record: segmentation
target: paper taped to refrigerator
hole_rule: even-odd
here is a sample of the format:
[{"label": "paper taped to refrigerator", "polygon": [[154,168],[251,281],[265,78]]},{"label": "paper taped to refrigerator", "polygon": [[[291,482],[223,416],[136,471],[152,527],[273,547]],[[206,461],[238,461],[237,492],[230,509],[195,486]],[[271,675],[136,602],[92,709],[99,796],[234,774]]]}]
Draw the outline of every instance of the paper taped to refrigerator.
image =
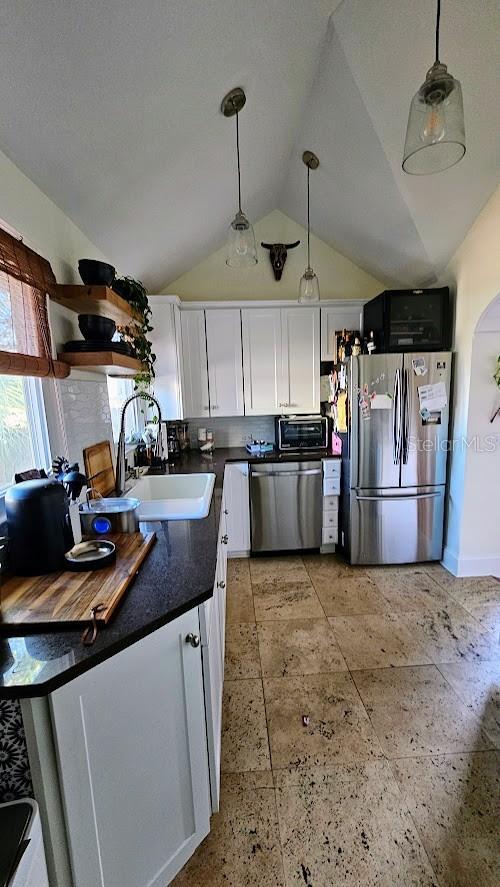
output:
[{"label": "paper taped to refrigerator", "polygon": [[420,404],[420,410],[426,410],[432,412],[442,410],[446,408],[448,404],[446,385],[442,382],[433,384],[418,386],[418,392]]},{"label": "paper taped to refrigerator", "polygon": [[389,394],[381,394],[375,393],[371,399],[371,409],[385,409],[390,410],[392,407],[392,400]]}]

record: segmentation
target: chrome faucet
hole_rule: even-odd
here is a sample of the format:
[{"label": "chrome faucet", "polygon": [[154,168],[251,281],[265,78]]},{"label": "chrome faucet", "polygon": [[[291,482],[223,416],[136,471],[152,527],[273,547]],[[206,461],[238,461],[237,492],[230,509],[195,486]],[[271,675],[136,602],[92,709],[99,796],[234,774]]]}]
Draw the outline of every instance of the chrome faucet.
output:
[{"label": "chrome faucet", "polygon": [[127,408],[132,401],[142,398],[149,401],[156,406],[158,413],[158,435],[153,450],[153,455],[161,458],[163,453],[161,423],[162,425],[162,418],[160,405],[157,399],[153,395],[146,392],[137,392],[126,399],[121,410],[120,431],[117,450],[116,473],[116,492],[118,496],[123,495],[125,484],[125,416]]}]

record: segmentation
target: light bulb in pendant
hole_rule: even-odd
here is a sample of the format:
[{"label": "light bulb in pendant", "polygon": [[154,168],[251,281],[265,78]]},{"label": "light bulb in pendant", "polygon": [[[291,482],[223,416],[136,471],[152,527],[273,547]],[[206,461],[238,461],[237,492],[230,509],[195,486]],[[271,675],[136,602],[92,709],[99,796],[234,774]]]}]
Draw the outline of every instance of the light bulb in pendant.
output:
[{"label": "light bulb in pendant", "polygon": [[422,142],[434,144],[442,140],[446,132],[445,116],[442,102],[437,104],[430,106],[426,114],[420,137]]}]

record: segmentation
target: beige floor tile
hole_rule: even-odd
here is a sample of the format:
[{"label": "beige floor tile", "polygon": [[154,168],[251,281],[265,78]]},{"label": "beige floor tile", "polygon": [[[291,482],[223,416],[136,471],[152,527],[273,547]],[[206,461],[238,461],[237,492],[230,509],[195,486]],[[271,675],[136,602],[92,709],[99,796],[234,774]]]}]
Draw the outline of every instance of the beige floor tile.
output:
[{"label": "beige floor tile", "polygon": [[390,608],[372,580],[363,574],[356,576],[348,576],[320,577],[313,574],[313,584],[327,616],[341,616],[358,615],[387,612]]},{"label": "beige floor tile", "polygon": [[248,560],[242,560],[232,559],[228,561],[228,569],[226,603],[226,622],[229,623],[255,622],[255,617],[248,562]]},{"label": "beige floor tile", "polygon": [[410,624],[414,625],[416,631],[418,626],[425,636],[428,650],[432,661],[436,663],[459,661],[489,661],[500,660],[500,645],[494,635],[480,625],[481,624],[458,604],[452,601],[444,608],[427,613],[415,614],[404,614]]},{"label": "beige floor tile", "polygon": [[324,618],[324,611],[311,583],[282,580],[273,584],[253,584],[253,595],[255,614],[257,621],[303,618]]},{"label": "beige floor tile", "polygon": [[411,625],[406,614],[387,614],[350,617],[329,618],[329,620],[349,669],[377,668],[381,667],[426,664],[432,661],[428,652],[425,635],[418,625]]},{"label": "beige floor tile", "polygon": [[[333,674],[264,679],[265,701],[273,768],[324,766],[338,762],[351,762],[381,755],[380,746],[350,675],[341,671]],[[304,726],[303,715],[310,717],[309,725]]]},{"label": "beige floor tile", "polygon": [[396,887],[436,887],[437,883],[421,842],[407,810],[387,762],[379,760],[348,766],[339,766],[319,771],[313,779],[282,786],[276,792],[280,830],[287,887],[298,884],[302,887],[331,887],[342,884],[348,887]]},{"label": "beige floor tile", "polygon": [[251,623],[233,623],[226,626],[225,661],[225,680],[260,678],[261,674],[260,660],[256,625]]},{"label": "beige floor tile", "polygon": [[484,662],[478,663],[459,662],[450,664],[442,664],[437,667],[457,694],[467,706],[476,716],[481,724],[483,730],[496,746],[500,749],[500,662]]},{"label": "beige floor tile", "polygon": [[500,881],[499,827],[500,817],[500,762],[498,751],[473,754],[399,760],[391,764],[425,848],[442,887],[498,887]]},{"label": "beige floor tile", "polygon": [[345,671],[347,667],[328,621],[324,619],[301,619],[258,623],[257,627],[258,639],[263,675],[270,677],[316,674],[338,671]]},{"label": "beige floor tile", "polygon": [[303,562],[311,578],[319,579],[322,578],[327,579],[335,577],[355,577],[365,575],[365,568],[363,567],[350,565],[338,555],[334,554],[325,554],[323,555],[303,555]]},{"label": "beige floor tile", "polygon": [[451,594],[459,594],[468,590],[473,592],[482,589],[486,589],[498,587],[500,581],[491,576],[471,577],[456,577],[438,563],[425,565],[425,570],[444,588]]},{"label": "beige floor tile", "polygon": [[493,601],[489,603],[480,603],[468,605],[467,609],[471,614],[484,628],[493,633],[500,643],[500,602]]},{"label": "beige floor tile", "polygon": [[494,586],[487,588],[480,587],[476,588],[467,587],[453,589],[450,593],[452,599],[470,613],[485,628],[493,632],[498,639],[500,632],[500,583],[496,583]]},{"label": "beige floor tile", "polygon": [[440,754],[479,750],[491,747],[491,743],[481,731],[481,724],[454,692],[435,666],[392,668],[369,671],[358,671],[353,674],[354,680],[385,754],[390,758],[427,754]]},{"label": "beige floor tile", "polygon": [[255,774],[244,774],[227,783],[223,779],[220,812],[212,817],[210,833],[172,884],[176,887],[263,887],[285,887],[278,827],[274,787],[263,787],[253,778]]},{"label": "beige floor tile", "polygon": [[255,679],[247,680],[226,680],[224,684],[221,772],[240,772],[270,769],[269,747],[262,687],[262,681]]},{"label": "beige floor tile", "polygon": [[309,578],[301,557],[290,555],[291,556],[253,558],[249,558],[251,580],[252,584],[256,584],[260,585],[267,584],[273,585],[277,582],[287,581],[292,582],[307,582]]},{"label": "beige floor tile", "polygon": [[446,607],[452,600],[446,591],[427,574],[422,572],[410,572],[400,573],[389,571],[373,574],[373,580],[377,588],[386,601],[390,610],[397,612],[426,611]]}]

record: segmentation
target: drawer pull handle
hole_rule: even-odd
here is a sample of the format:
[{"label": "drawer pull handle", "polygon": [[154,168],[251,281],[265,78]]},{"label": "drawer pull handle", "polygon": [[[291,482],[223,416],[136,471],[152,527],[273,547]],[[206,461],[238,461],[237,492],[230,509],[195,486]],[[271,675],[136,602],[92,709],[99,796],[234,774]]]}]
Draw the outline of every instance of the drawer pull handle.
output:
[{"label": "drawer pull handle", "polygon": [[195,648],[199,647],[200,643],[200,637],[196,634],[195,634],[191,632],[187,634],[185,639],[186,643],[190,644],[193,648]]},{"label": "drawer pull handle", "polygon": [[228,535],[223,535],[221,538],[221,542],[224,544],[228,544]]},{"label": "drawer pull handle", "polygon": [[221,582],[217,582],[217,587],[223,589],[226,587],[226,583],[223,581],[219,581]]}]

